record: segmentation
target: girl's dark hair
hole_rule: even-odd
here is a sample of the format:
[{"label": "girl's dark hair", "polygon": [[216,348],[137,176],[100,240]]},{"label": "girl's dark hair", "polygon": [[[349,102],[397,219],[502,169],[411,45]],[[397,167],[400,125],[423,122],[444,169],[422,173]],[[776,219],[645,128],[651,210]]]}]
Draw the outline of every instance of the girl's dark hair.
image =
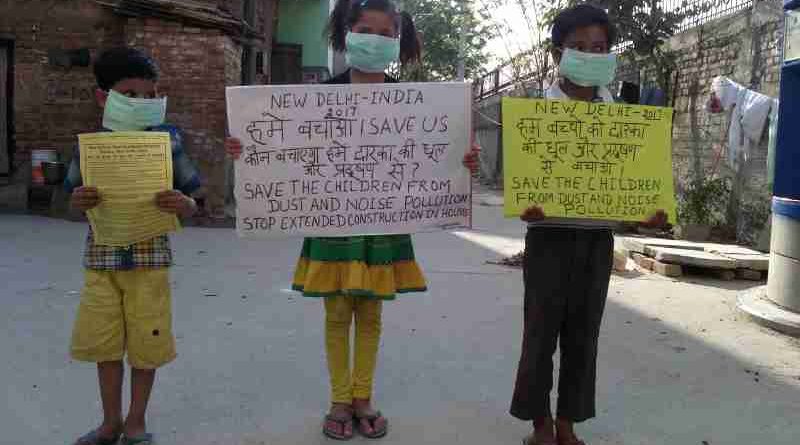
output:
[{"label": "girl's dark hair", "polygon": [[338,0],[331,14],[327,29],[330,42],[334,50],[341,52],[346,51],[346,34],[359,19],[364,11],[376,11],[388,14],[394,18],[396,26],[400,28],[400,59],[401,63],[405,63],[419,61],[421,54],[421,43],[417,35],[417,31],[412,18],[407,12],[400,12],[392,0]]},{"label": "girl's dark hair", "polygon": [[105,91],[112,89],[114,85],[123,80],[128,79],[142,79],[154,81],[158,80],[158,69],[154,61],[149,57],[138,50],[128,47],[118,47],[104,51],[96,60],[94,64],[94,72],[99,88]]},{"label": "girl's dark hair", "polygon": [[598,25],[606,28],[609,48],[617,41],[617,35],[615,27],[611,24],[607,13],[603,10],[587,4],[579,4],[579,5],[562,10],[556,17],[553,23],[551,39],[553,47],[561,47],[569,34],[573,32],[577,29],[594,25]]}]

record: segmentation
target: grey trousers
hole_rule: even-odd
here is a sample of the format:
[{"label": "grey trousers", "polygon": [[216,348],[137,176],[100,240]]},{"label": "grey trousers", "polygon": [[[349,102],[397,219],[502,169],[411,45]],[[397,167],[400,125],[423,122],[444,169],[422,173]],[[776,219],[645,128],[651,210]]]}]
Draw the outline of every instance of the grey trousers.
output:
[{"label": "grey trousers", "polygon": [[511,410],[513,416],[524,421],[552,415],[550,396],[553,385],[553,358],[559,338],[561,355],[558,394],[557,417],[582,422],[595,416],[596,361],[598,338],[607,295],[613,261],[613,236],[610,230],[538,227],[531,227],[527,233],[524,266],[524,329],[521,355]]}]

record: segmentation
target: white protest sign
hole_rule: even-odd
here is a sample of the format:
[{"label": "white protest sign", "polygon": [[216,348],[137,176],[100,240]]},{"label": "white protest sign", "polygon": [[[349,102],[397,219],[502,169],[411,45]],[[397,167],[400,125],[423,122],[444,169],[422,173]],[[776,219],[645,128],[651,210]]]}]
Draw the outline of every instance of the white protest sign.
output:
[{"label": "white protest sign", "polygon": [[385,84],[261,86],[230,87],[226,90],[230,135],[243,141],[244,153],[236,163],[237,230],[241,236],[254,237],[300,235],[325,236],[396,234],[469,226],[471,219],[471,185],[469,171],[461,164],[470,141],[470,87],[464,83],[389,83]]}]

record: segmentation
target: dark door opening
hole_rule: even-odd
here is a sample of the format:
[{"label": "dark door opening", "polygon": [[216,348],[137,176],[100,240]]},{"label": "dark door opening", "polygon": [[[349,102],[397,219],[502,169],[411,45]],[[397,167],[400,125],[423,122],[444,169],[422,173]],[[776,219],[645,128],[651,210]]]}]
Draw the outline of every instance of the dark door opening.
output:
[{"label": "dark door opening", "polygon": [[271,70],[271,84],[298,84],[302,83],[303,76],[302,57],[302,45],[277,43],[273,47],[272,51]]},{"label": "dark door opening", "polygon": [[13,69],[13,62],[12,53],[13,45],[11,41],[4,40],[0,40],[0,180],[7,179],[11,172],[11,161],[13,146],[12,140],[13,110],[13,79],[12,75]]}]

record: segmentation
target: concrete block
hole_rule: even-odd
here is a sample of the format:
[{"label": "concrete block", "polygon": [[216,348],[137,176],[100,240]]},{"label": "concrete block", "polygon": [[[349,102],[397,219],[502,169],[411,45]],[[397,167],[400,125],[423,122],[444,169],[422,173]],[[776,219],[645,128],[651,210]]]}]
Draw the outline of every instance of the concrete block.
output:
[{"label": "concrete block", "polygon": [[774,214],[772,221],[771,246],[770,251],[789,258],[800,259],[800,221],[778,214]]},{"label": "concrete block", "polygon": [[657,273],[669,277],[681,277],[683,274],[683,269],[680,265],[663,263],[658,261],[654,261],[653,270]]},{"label": "concrete block", "polygon": [[800,337],[800,313],[791,312],[775,304],[767,298],[767,286],[762,286],[742,293],[738,301],[738,308],[749,316],[754,322],[791,336]]},{"label": "concrete block", "polygon": [[780,306],[788,310],[800,313],[800,295],[797,290],[800,289],[800,260],[798,260],[784,256],[773,251],[771,258],[771,266],[769,271],[768,284],[768,298]]}]

